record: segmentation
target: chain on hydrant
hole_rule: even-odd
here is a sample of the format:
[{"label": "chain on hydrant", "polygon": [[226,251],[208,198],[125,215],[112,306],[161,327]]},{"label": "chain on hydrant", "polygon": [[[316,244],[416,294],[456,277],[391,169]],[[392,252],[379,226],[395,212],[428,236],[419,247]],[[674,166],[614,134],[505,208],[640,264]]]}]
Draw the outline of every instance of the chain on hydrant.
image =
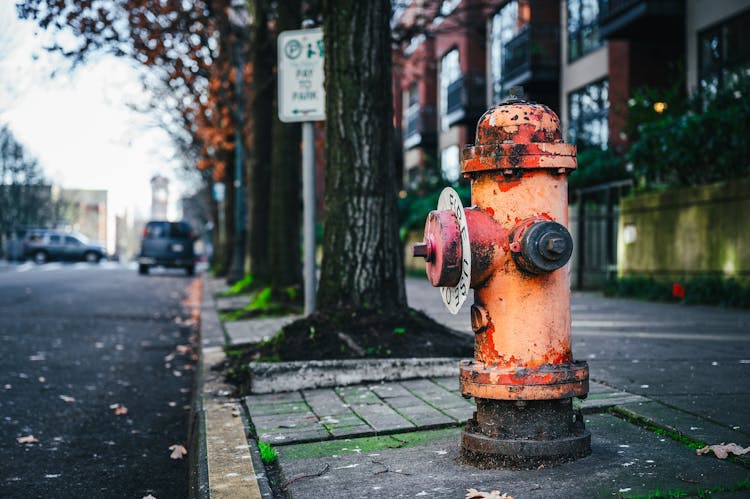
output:
[{"label": "chain on hydrant", "polygon": [[549,108],[511,97],[486,112],[478,123],[475,145],[463,149],[462,173],[471,180],[472,207],[463,210],[455,192],[446,188],[437,209],[428,215],[423,242],[414,246],[414,255],[425,257],[428,277],[432,285],[440,287],[446,305],[455,314],[471,286],[476,301],[471,308],[471,322],[475,337],[475,359],[460,362],[460,383],[462,395],[476,398],[477,409],[462,434],[461,456],[465,462],[483,467],[534,467],[578,458],[590,454],[590,435],[579,412],[573,409],[572,397],[584,398],[588,392],[588,364],[572,360],[569,276],[567,264],[571,256],[573,243],[567,228],[567,176],[576,166],[576,146],[563,143],[557,116]]}]

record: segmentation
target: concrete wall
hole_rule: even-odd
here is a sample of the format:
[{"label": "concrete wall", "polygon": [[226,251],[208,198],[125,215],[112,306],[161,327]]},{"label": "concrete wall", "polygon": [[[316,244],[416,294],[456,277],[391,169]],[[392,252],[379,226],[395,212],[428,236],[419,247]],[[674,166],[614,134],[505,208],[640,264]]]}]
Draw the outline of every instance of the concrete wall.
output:
[{"label": "concrete wall", "polygon": [[646,194],[622,200],[618,239],[618,270],[620,275],[685,276],[700,274],[718,274],[728,276],[750,276],[750,230],[748,223],[750,216],[750,179],[690,188],[675,189],[661,194]]},{"label": "concrete wall", "polygon": [[690,92],[694,91],[697,87],[698,81],[698,33],[704,29],[720,22],[746,9],[749,5],[747,0],[687,0],[686,5],[686,44],[687,52],[686,59],[687,85]]}]

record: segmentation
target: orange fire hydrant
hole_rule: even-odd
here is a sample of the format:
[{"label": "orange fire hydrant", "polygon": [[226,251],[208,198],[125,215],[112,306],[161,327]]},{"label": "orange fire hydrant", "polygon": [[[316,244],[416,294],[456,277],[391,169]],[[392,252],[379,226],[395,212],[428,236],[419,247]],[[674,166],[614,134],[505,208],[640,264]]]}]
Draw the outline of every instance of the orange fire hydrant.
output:
[{"label": "orange fire hydrant", "polygon": [[578,458],[590,454],[590,435],[579,412],[573,409],[572,397],[584,398],[588,392],[588,365],[572,359],[569,279],[568,264],[574,244],[567,228],[567,174],[576,168],[576,146],[563,143],[558,117],[547,107],[511,97],[486,112],[477,124],[476,145],[463,149],[462,173],[471,180],[472,206],[464,210],[455,192],[448,188],[426,221],[424,241],[414,245],[414,255],[426,258],[427,275],[432,285],[440,287],[445,304],[455,314],[472,287],[476,303],[471,307],[471,322],[475,337],[475,359],[460,362],[460,383],[462,395],[476,399],[477,409],[462,434],[462,460],[481,467],[534,467]]}]

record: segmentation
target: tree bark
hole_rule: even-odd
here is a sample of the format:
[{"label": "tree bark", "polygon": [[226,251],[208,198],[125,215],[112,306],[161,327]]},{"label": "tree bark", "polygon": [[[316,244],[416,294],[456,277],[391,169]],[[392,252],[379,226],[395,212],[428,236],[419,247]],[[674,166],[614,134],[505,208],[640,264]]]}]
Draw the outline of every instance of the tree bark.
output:
[{"label": "tree bark", "polygon": [[[278,118],[278,114],[274,112],[273,120],[272,139],[270,214],[268,245],[269,271],[272,296],[285,299],[283,288],[300,285],[302,280],[301,269],[301,242],[300,238],[301,208],[300,180],[301,176],[301,157],[300,153],[301,125],[294,123],[282,123]],[[301,0],[288,0],[278,4],[277,33],[288,30],[299,29],[301,20]]]},{"label": "tree bark", "polygon": [[247,198],[249,231],[248,240],[250,271],[254,279],[254,285],[263,286],[269,282],[269,265],[268,254],[271,151],[271,124],[273,120],[274,80],[274,58],[275,48],[269,32],[267,19],[269,6],[267,0],[255,0],[251,2],[253,23],[250,45],[253,76],[251,86],[251,114],[250,118],[252,134],[251,147],[248,151],[250,168],[247,177]]},{"label": "tree bark", "polygon": [[390,31],[391,2],[387,0],[352,2],[348,0],[324,0],[323,5],[325,48],[327,136],[324,253],[318,295],[319,310],[333,312],[341,308],[393,312],[406,309],[402,254],[398,231],[396,196],[397,182],[393,154]]}]

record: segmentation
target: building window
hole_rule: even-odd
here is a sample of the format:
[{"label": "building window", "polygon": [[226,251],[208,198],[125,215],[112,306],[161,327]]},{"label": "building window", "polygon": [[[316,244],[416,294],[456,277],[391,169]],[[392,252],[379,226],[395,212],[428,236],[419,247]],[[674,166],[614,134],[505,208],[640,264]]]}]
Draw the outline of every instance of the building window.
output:
[{"label": "building window", "polygon": [[420,107],[419,100],[418,86],[416,82],[410,84],[408,92],[406,105],[404,111],[403,122],[406,124],[405,129],[405,139],[415,136],[419,133],[418,124]]},{"label": "building window", "polygon": [[746,11],[720,24],[703,31],[698,35],[699,52],[698,56],[699,76],[701,91],[715,93],[720,86],[735,79],[740,75],[750,76],[750,33],[747,28],[750,24],[750,11]]},{"label": "building window", "polygon": [[443,131],[448,130],[450,125],[448,118],[451,113],[461,108],[462,75],[460,67],[459,54],[458,49],[453,49],[446,54],[441,60],[440,71],[440,105],[441,127]]},{"label": "building window", "polygon": [[460,172],[459,149],[457,145],[452,145],[445,148],[441,151],[441,171],[444,180],[450,183],[457,183],[460,177]]},{"label": "building window", "polygon": [[602,40],[599,31],[597,19],[599,12],[599,0],[567,0],[568,57],[569,63],[601,46]]},{"label": "building window", "polygon": [[490,37],[491,41],[490,50],[490,65],[492,92],[492,103],[498,102],[505,93],[502,83],[503,73],[502,69],[505,62],[505,45],[517,35],[520,29],[518,14],[518,1],[512,0],[504,6],[492,17]]},{"label": "building window", "polygon": [[568,111],[569,120],[568,133],[570,142],[582,146],[592,145],[606,148],[608,140],[608,112],[609,108],[608,93],[608,79],[590,84],[578,90],[568,94]]}]

